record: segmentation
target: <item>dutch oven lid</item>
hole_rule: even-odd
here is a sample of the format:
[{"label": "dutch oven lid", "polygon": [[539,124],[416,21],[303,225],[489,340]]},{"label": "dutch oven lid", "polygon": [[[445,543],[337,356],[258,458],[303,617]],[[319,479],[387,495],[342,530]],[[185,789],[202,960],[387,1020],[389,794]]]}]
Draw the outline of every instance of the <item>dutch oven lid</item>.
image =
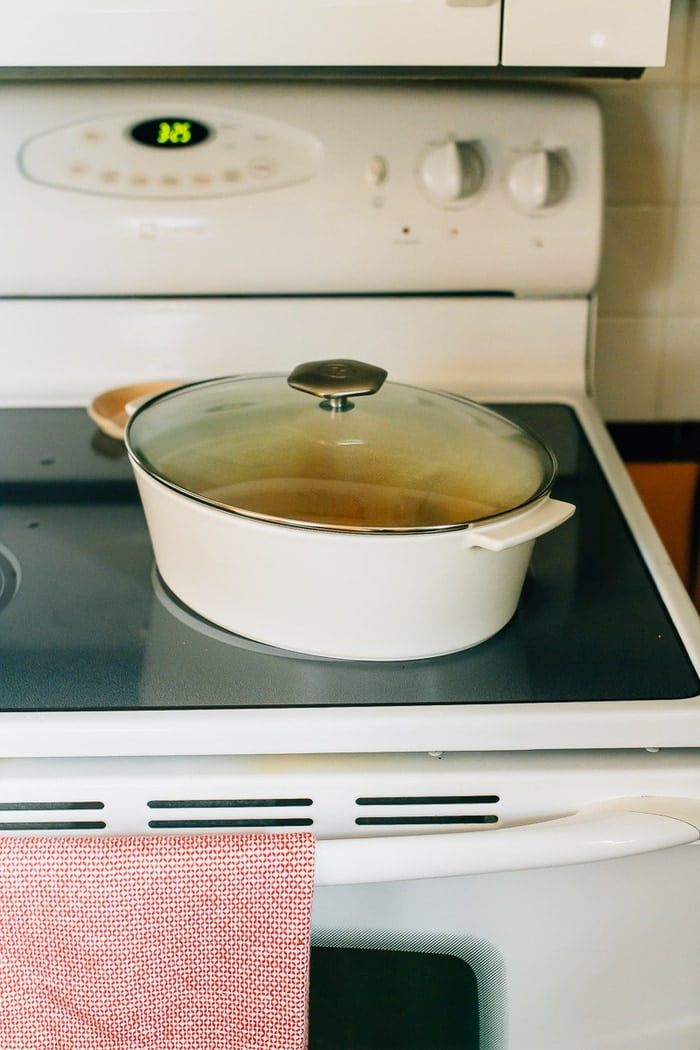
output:
[{"label": "dutch oven lid", "polygon": [[423,532],[458,528],[521,508],[550,490],[557,470],[553,455],[536,436],[490,410],[461,397],[385,381],[385,370],[349,359],[302,364],[287,377],[276,375],[236,376],[190,384],[157,396],[134,412],[126,431],[127,446],[136,463],[161,482],[193,498],[242,515],[289,525],[344,531]]}]

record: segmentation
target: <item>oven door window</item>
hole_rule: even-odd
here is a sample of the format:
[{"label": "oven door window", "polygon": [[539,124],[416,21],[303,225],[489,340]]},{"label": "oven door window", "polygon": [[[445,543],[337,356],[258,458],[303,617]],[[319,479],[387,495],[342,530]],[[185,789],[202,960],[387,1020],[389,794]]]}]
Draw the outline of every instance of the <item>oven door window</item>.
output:
[{"label": "oven door window", "polygon": [[480,1039],[479,989],[474,968],[462,957],[433,951],[313,946],[311,953],[309,1024],[309,1050],[478,1050],[486,1045]]}]

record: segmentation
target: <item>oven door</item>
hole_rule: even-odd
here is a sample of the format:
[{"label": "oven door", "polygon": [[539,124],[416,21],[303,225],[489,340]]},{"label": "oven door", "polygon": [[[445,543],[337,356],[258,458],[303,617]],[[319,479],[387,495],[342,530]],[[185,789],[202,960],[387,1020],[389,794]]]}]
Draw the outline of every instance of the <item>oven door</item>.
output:
[{"label": "oven door", "polygon": [[273,67],[277,70],[297,67],[450,68],[507,66],[636,67],[664,64],[670,0],[586,0],[573,6],[557,0],[230,0],[170,0],[25,0],[20,4],[4,5],[0,43],[0,67],[91,67],[179,67]]},{"label": "oven door", "polygon": [[[698,838],[698,804],[625,802],[596,808],[570,818],[497,831],[430,836],[430,850],[425,849],[425,836],[318,843],[317,881],[344,884],[319,886],[315,897],[310,1002],[310,1050],[621,1050],[695,1050],[700,1042],[700,919],[696,905],[700,873],[700,849],[690,843]],[[414,877],[402,880],[401,868]]]}]

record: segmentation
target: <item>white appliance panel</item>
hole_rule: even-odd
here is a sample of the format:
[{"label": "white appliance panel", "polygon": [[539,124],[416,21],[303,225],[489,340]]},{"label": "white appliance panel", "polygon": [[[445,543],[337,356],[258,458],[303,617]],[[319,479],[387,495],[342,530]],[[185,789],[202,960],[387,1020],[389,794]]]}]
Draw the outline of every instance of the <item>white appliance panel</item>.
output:
[{"label": "white appliance panel", "polygon": [[[515,65],[640,67],[664,63],[670,0],[618,0],[613,4],[592,0],[575,5],[575,10],[554,0],[359,0],[230,0],[171,0],[167,5],[158,0],[26,0],[5,10],[0,48],[0,67],[352,67],[487,67]],[[500,36],[502,19],[506,33],[502,53]]]},{"label": "white appliance panel", "polygon": [[[479,1036],[480,1050],[540,1050],[544,1047],[584,1050],[605,1046],[613,1050],[692,1050],[700,1034],[696,978],[700,968],[700,914],[692,905],[700,872],[697,802],[664,798],[670,792],[699,797],[698,766],[692,751],[664,752],[559,753],[362,756],[282,756],[4,761],[0,778],[0,829],[4,835],[227,834],[313,829],[317,844],[312,946],[349,949],[360,978],[374,951],[390,969],[393,952],[451,959],[474,977]],[[407,858],[407,871],[365,882],[363,857],[374,852]],[[463,871],[430,878],[408,875],[408,867],[439,870],[441,854],[451,851],[462,857]],[[339,989],[345,1010],[355,1012],[358,1004],[347,987]],[[430,1046],[443,1048],[443,1030],[438,1020]],[[315,1007],[312,958],[311,1024],[314,1031]],[[655,841],[642,841],[645,824],[654,829]],[[439,985],[422,988],[433,997],[443,994]],[[468,995],[467,982],[451,991]],[[367,1045],[376,1046],[370,1022]],[[673,818],[654,815],[675,810]]]},{"label": "white appliance panel", "polygon": [[190,113],[153,119],[152,110],[100,117],[36,136],[23,145],[19,159],[20,169],[31,180],[46,186],[80,193],[124,199],[171,201],[228,197],[270,191],[312,179],[321,165],[322,149],[317,138],[280,123],[230,110],[197,109],[196,118]]},{"label": "white appliance panel", "polygon": [[314,899],[315,943],[443,953],[466,961],[474,970],[479,988],[481,1029],[479,1045],[482,1050],[666,1050],[695,1050],[699,1042],[698,977],[700,970],[700,922],[692,905],[700,872],[700,849],[694,844],[631,859],[539,870],[364,886],[320,887]]},{"label": "white appliance panel", "polygon": [[[690,799],[700,796],[700,771],[693,750],[610,750],[606,752],[536,751],[490,753],[468,752],[369,754],[212,755],[33,758],[4,758],[0,778],[0,833],[119,834],[206,832],[214,820],[221,831],[260,830],[275,820],[277,831],[308,825],[322,841],[410,837],[418,849],[430,830],[441,834],[469,836],[476,847],[489,852],[495,833],[504,843],[501,853],[491,852],[493,870],[539,867],[537,850],[526,845],[530,838],[543,844],[541,830],[578,816],[581,829],[606,813],[632,813],[637,805],[663,809],[658,800],[676,795]],[[608,853],[644,853],[650,844],[621,836],[617,847],[608,842]],[[573,863],[572,837],[550,853],[550,862]],[[577,853],[593,848],[594,837],[581,833]],[[680,803],[673,804],[679,836],[685,835]],[[441,862],[428,854],[416,860],[425,870]],[[368,881],[359,863],[352,872],[352,881]],[[329,884],[334,864],[328,855],[325,881]],[[690,824],[700,811],[687,809]],[[478,867],[478,856],[461,861]],[[648,795],[646,804],[632,801]],[[485,834],[490,841],[475,845]]]},{"label": "white appliance panel", "polygon": [[343,0],[337,4],[321,0],[178,0],[165,4],[158,0],[111,0],[87,3],[82,0],[34,0],[12,8],[0,48],[0,66],[113,66],[117,67],[316,66],[497,65],[501,14],[501,0],[411,0],[398,4],[391,0]]},{"label": "white appliance panel", "polygon": [[[2,295],[159,295],[424,291],[497,291],[532,297],[587,295],[595,285],[599,258],[603,194],[600,155],[600,114],[592,98],[522,89],[504,99],[499,89],[324,88],[323,92],[299,85],[120,84],[117,105],[112,85],[56,83],[48,90],[41,84],[8,85],[0,95],[0,192],[15,204],[6,216],[0,286]],[[210,129],[209,139],[187,148],[153,148],[134,140],[131,129],[147,121],[168,127],[175,117],[183,126],[198,123]]]},{"label": "white appliance panel", "polygon": [[102,390],[134,383],[171,379],[202,379],[220,375],[266,371],[290,372],[300,361],[334,356],[375,358],[398,381],[457,391],[468,397],[530,397],[532,367],[542,372],[541,395],[581,394],[587,387],[586,364],[589,304],[581,299],[544,300],[466,296],[405,298],[400,296],[352,297],[254,297],[203,299],[149,298],[84,298],[0,299],[0,366],[4,372],[0,405],[86,405]]},{"label": "white appliance panel", "polygon": [[642,64],[649,66],[664,65],[666,53],[670,0],[590,0],[586,3],[568,4],[555,0],[505,0],[503,29],[503,64],[510,66],[547,66],[557,63],[564,66],[597,67],[634,65],[644,55]]}]

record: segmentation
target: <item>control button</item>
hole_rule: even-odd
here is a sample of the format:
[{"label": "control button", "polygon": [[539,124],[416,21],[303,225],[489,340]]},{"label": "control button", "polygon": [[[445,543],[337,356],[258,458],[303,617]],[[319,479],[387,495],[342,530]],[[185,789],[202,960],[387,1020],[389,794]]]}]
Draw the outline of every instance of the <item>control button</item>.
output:
[{"label": "control button", "polygon": [[119,178],[119,173],[114,170],[110,169],[108,170],[103,170],[98,173],[98,177],[100,181],[106,184],[113,184],[117,182]]},{"label": "control button", "polygon": [[86,175],[89,173],[90,169],[88,165],[82,162],[75,162],[69,165],[68,170],[69,175],[81,177]]},{"label": "control button", "polygon": [[176,175],[172,174],[168,174],[161,176],[160,181],[161,185],[167,188],[175,188],[179,186],[181,182],[180,178]]},{"label": "control button", "polygon": [[102,142],[104,138],[103,132],[97,128],[88,128],[83,132],[82,137],[83,142],[90,144],[96,144]]},{"label": "control button", "polygon": [[372,187],[376,188],[382,185],[386,180],[388,176],[388,166],[384,157],[380,155],[374,155],[369,161],[366,168],[365,177],[368,184]]},{"label": "control button", "polygon": [[128,180],[131,185],[139,187],[143,187],[149,185],[150,179],[145,174],[135,173],[130,175]]},{"label": "control button", "polygon": [[484,176],[484,165],[477,145],[472,142],[451,141],[428,150],[421,162],[418,173],[420,183],[429,196],[435,200],[444,203],[456,202],[471,197],[481,186]]},{"label": "control button", "polygon": [[513,200],[521,206],[529,210],[542,210],[557,204],[566,197],[570,182],[568,170],[564,161],[559,153],[546,150],[534,150],[517,158],[511,168],[508,179],[508,190]]},{"label": "control button", "polygon": [[259,156],[252,159],[248,165],[248,170],[254,178],[267,179],[274,175],[277,171],[277,165],[273,158],[263,156]]},{"label": "control button", "polygon": [[236,183],[240,181],[242,177],[240,171],[237,169],[225,169],[222,175],[223,180],[229,183]]},{"label": "control button", "polygon": [[206,173],[195,173],[191,179],[192,183],[197,186],[206,186],[210,185],[212,180],[210,175]]}]

